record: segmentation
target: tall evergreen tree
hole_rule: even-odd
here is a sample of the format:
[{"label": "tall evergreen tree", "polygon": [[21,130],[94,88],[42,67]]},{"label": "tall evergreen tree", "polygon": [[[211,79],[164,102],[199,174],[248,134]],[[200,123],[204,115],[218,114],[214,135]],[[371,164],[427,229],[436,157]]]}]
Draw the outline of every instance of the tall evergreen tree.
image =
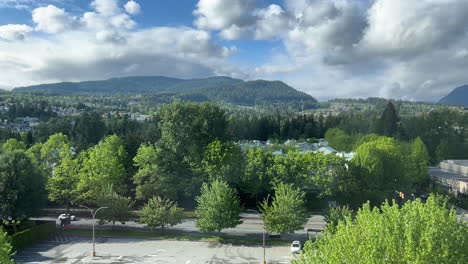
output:
[{"label": "tall evergreen tree", "polygon": [[389,102],[380,119],[378,123],[377,129],[379,134],[389,137],[393,137],[397,134],[399,126],[399,118],[397,112],[393,103]]}]

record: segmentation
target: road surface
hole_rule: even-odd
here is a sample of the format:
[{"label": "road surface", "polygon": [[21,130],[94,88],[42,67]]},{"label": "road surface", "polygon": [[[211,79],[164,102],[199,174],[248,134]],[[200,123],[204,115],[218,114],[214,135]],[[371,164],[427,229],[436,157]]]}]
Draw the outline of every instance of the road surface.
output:
[{"label": "road surface", "polygon": [[[258,214],[245,213],[241,215],[242,217],[243,223],[234,228],[226,229],[221,232],[222,235],[241,236],[258,237],[262,235],[263,231],[263,223]],[[296,231],[294,235],[288,235],[292,239],[306,240],[307,229],[318,229],[323,230],[325,224],[324,217],[320,215],[313,215],[308,221],[304,229]],[[187,219],[183,219],[182,223],[172,227],[167,227],[166,232],[197,233],[199,232],[195,225],[195,218],[189,218]],[[133,222],[135,221],[129,221],[124,224],[116,223],[116,229],[121,230],[147,230],[144,224]],[[78,218],[78,221],[73,221],[71,225],[80,228],[91,228],[92,224],[92,219],[86,218]],[[35,220],[50,220],[59,222],[56,218],[50,217],[32,218]],[[111,223],[102,226],[96,225],[97,228],[107,229],[112,227]],[[219,235],[217,232],[213,235]]]},{"label": "road surface", "polygon": [[[245,246],[226,244],[222,244],[215,242],[204,242],[182,241],[109,238],[99,238],[96,246],[97,258],[90,258],[92,246],[90,237],[69,236],[71,237],[57,237],[25,249],[21,251],[14,257],[18,264],[51,264],[55,263],[72,264],[84,263],[93,264],[118,264],[122,263],[131,264],[156,264],[177,263],[188,264],[207,263],[240,264],[261,263],[263,256],[263,250],[261,246]],[[289,247],[285,246],[266,247],[266,255],[267,263],[289,264],[295,256],[289,253]]]}]

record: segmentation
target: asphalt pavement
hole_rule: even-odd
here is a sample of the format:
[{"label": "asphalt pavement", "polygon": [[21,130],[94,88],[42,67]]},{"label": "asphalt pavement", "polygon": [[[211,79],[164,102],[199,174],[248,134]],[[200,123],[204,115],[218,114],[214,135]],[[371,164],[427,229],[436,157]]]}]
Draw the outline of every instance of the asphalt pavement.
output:
[{"label": "asphalt pavement", "polygon": [[[260,263],[263,259],[263,248],[259,246],[248,246],[225,244],[214,242],[155,240],[112,238],[98,238],[96,245],[97,257],[91,257],[92,241],[90,237],[72,236],[53,238],[20,251],[14,258],[18,264],[50,264],[54,263],[73,264],[83,263],[92,264],[118,264],[122,263],[133,264],[150,264],[183,263],[188,264],[205,263],[241,264]],[[295,256],[289,252],[289,246],[267,246],[265,252],[267,263],[285,264],[290,263]]]},{"label": "asphalt pavement", "polygon": [[[226,229],[221,232],[221,235],[246,237],[261,237],[263,233],[263,222],[258,214],[250,213],[245,213],[241,215],[242,217],[243,223],[233,228]],[[293,234],[282,236],[291,239],[307,240],[307,229],[314,229],[323,230],[326,224],[322,215],[312,215],[303,229],[297,231]],[[182,220],[182,223],[175,226],[166,228],[165,232],[170,233],[172,232],[177,233],[193,234],[199,232],[195,225],[195,218],[187,218]],[[149,231],[144,224],[133,221],[129,221],[124,224],[116,223],[115,228],[117,230],[132,230]],[[71,225],[77,228],[92,228],[92,219],[88,218],[78,218],[77,221],[73,221]],[[112,224],[98,225],[96,220],[96,228],[101,229],[108,229],[112,228]],[[53,217],[32,218],[35,220],[55,220],[59,225],[59,221]],[[213,235],[220,235],[219,233],[213,233]]]}]

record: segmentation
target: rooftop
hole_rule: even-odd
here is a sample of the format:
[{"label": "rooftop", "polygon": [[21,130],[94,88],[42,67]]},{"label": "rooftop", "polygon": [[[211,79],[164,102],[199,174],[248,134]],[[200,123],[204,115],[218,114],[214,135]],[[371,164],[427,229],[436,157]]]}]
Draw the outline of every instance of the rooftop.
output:
[{"label": "rooftop", "polygon": [[445,179],[456,180],[466,182],[468,182],[468,177],[464,176],[460,174],[444,170],[438,167],[430,167],[428,171],[429,174],[434,177],[445,178]]}]

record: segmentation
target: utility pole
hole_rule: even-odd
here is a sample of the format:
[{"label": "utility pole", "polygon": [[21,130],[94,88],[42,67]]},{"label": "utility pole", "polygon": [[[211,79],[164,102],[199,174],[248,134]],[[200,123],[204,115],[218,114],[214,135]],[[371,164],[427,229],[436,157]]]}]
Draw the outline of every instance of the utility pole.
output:
[{"label": "utility pole", "polygon": [[[263,259],[262,264],[267,264],[266,259],[266,226],[264,220],[263,221]],[[261,216],[261,213],[259,211],[251,209],[249,209],[246,211],[251,211],[256,213]],[[268,194],[266,201],[267,205],[269,200],[270,194]]]},{"label": "utility pole", "polygon": [[101,207],[96,210],[95,211],[86,206],[80,206],[87,209],[90,211],[92,218],[92,238],[93,242],[92,257],[94,257],[96,256],[95,249],[95,217],[97,213],[99,210],[109,208],[107,207]]}]

